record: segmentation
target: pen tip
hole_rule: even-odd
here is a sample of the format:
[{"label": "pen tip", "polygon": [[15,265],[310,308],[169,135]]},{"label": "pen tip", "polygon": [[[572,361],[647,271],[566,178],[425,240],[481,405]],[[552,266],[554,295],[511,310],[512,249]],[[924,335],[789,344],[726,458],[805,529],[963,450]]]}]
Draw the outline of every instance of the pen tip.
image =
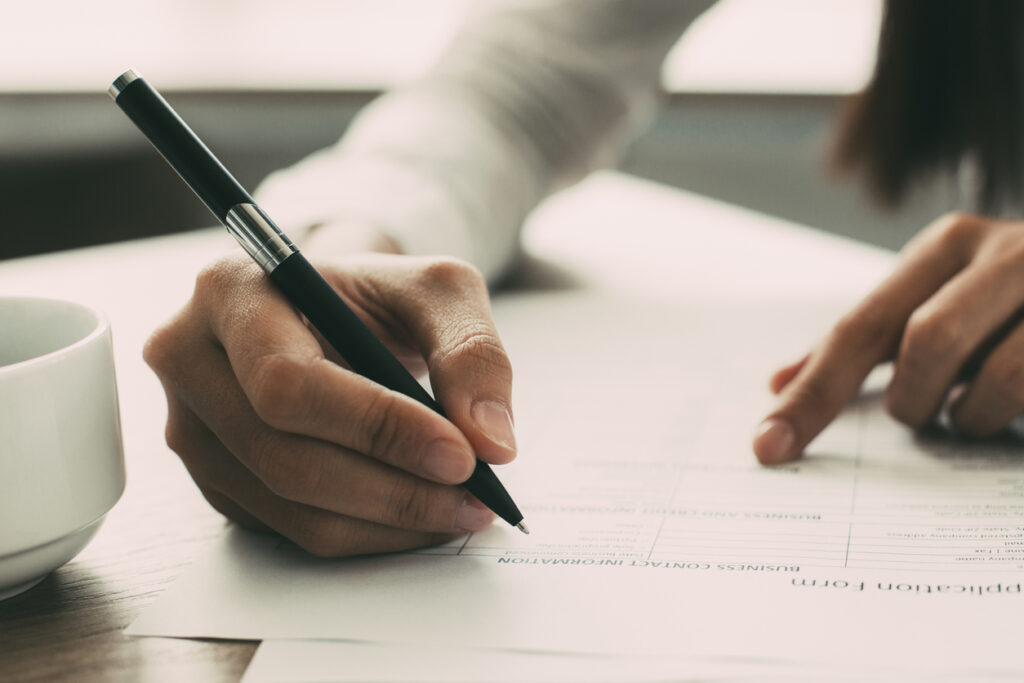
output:
[{"label": "pen tip", "polygon": [[523,521],[521,521],[515,526],[523,533],[529,535],[530,533],[529,529]]}]

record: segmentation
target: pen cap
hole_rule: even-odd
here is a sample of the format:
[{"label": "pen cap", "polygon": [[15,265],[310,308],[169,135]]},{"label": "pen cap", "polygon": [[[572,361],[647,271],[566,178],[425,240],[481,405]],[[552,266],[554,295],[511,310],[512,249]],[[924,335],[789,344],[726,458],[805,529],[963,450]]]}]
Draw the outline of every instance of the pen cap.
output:
[{"label": "pen cap", "polygon": [[149,140],[157,150],[214,214],[223,222],[231,207],[243,203],[252,203],[253,199],[155,89],[133,71],[128,71],[116,80],[109,91],[116,103]]}]

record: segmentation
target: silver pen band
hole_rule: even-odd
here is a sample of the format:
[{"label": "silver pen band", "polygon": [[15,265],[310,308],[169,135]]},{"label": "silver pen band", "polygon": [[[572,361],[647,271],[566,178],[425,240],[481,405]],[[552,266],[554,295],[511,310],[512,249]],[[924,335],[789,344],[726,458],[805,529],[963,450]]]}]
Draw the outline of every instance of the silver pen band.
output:
[{"label": "silver pen band", "polygon": [[139,78],[138,74],[133,70],[129,70],[125,72],[114,81],[108,89],[108,94],[116,101],[121,92],[130,84]]},{"label": "silver pen band", "polygon": [[234,206],[228,211],[225,220],[228,230],[265,272],[270,273],[287,258],[298,251],[290,240],[257,205],[249,203],[242,203]]}]

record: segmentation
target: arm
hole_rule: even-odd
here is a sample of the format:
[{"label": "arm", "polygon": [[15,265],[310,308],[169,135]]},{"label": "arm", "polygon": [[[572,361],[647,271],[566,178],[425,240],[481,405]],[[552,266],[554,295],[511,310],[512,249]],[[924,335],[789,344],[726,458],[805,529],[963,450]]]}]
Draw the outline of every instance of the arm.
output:
[{"label": "arm", "polygon": [[458,484],[470,476],[476,457],[497,465],[516,455],[511,408],[511,367],[490,317],[487,287],[478,269],[452,258],[352,253],[353,240],[369,235],[362,247],[430,254],[447,253],[465,257],[494,277],[514,255],[521,221],[542,197],[607,159],[655,96],[659,62],[685,24],[704,4],[659,0],[576,0],[529,5],[481,18],[467,30],[428,77],[373,104],[340,144],[267,181],[260,200],[287,232],[311,227],[302,244],[328,281],[410,370],[425,372],[450,422],[414,401],[348,372],[250,261],[239,256],[214,263],[198,277],[194,295],[181,312],[148,340],[144,356],[161,380],[168,398],[167,438],[212,506],[243,525],[279,532],[317,555],[340,555],[392,551],[435,543],[489,525],[493,516]]},{"label": "arm", "polygon": [[435,67],[421,80],[377,100],[358,117],[341,143],[269,178],[260,189],[260,200],[288,231],[318,225],[369,225],[390,238],[399,251],[412,254],[442,253],[464,258],[494,280],[509,264],[517,251],[520,226],[529,212],[550,193],[617,159],[625,143],[649,118],[660,89],[660,62],[691,21],[713,3],[708,0],[557,0],[553,2],[506,3],[472,20]]}]

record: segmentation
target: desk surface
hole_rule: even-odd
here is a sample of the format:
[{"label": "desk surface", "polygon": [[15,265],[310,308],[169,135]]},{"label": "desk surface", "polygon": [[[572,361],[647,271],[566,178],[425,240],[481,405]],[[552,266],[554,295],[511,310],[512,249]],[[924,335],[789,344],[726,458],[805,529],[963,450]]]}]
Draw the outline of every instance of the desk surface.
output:
[{"label": "desk surface", "polygon": [[[163,440],[165,404],[158,382],[143,364],[139,350],[150,331],[186,300],[199,267],[219,254],[236,248],[224,231],[210,230],[0,263],[0,295],[50,296],[80,300],[105,309],[112,319],[128,473],[127,491],[92,544],[77,558],[30,591],[0,605],[0,678],[19,681],[238,680],[257,644],[126,637],[122,631],[224,527],[224,521],[209,508]],[[657,297],[696,297],[711,301],[853,301],[884,274],[891,264],[891,254],[761,215],[608,172],[553,200],[540,210],[527,229],[527,247],[532,256],[513,286],[540,290],[565,286],[632,292]]]}]

